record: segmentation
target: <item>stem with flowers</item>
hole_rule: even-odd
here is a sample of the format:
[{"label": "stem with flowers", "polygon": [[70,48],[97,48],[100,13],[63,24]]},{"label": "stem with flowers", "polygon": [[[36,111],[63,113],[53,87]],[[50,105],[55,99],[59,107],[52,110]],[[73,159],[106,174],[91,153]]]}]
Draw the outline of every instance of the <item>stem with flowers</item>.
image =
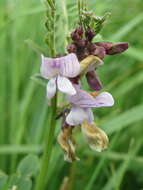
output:
[{"label": "stem with flowers", "polygon": [[[93,12],[88,10],[85,1],[78,0],[79,20],[77,26],[71,34],[71,39],[67,48],[68,53],[64,54],[64,56],[60,55],[56,55],[55,48],[55,0],[47,0],[47,4],[51,11],[47,11],[47,17],[45,25],[47,29],[46,42],[51,52],[51,57],[46,57],[41,54],[42,62],[40,70],[40,76],[42,79],[46,79],[46,86],[47,98],[51,103],[50,125],[45,137],[46,139],[45,147],[42,159],[40,171],[36,185],[36,190],[44,190],[45,188],[47,175],[51,156],[56,124],[56,118],[62,118],[61,129],[60,133],[58,136],[58,141],[64,153],[64,159],[69,162],[79,160],[79,158],[76,154],[76,144],[72,133],[75,127],[79,126],[85,138],[91,149],[100,152],[107,148],[109,142],[108,137],[104,131],[98,127],[94,121],[94,116],[92,110],[93,107],[108,107],[114,105],[114,100],[112,96],[109,92],[98,92],[102,89],[102,85],[96,71],[99,66],[103,65],[103,60],[106,55],[111,55],[125,51],[128,47],[128,43],[124,42],[115,43],[109,42],[94,42],[93,39],[100,31],[107,16],[107,14],[101,17],[97,17]],[[68,96],[66,99],[68,104],[66,108],[62,109],[57,117],[57,89]],[[84,90],[81,81],[82,76],[86,76],[88,84],[93,91],[88,92]]]},{"label": "stem with flowers", "polygon": [[[49,125],[45,137],[45,144],[43,156],[41,160],[41,163],[40,172],[36,182],[36,186],[35,189],[38,190],[44,190],[46,183],[46,178],[48,171],[50,160],[52,153],[52,148],[54,139],[54,135],[56,126],[56,121],[55,117],[57,110],[57,92],[51,101],[50,114],[49,119],[50,117]],[[45,24],[47,30],[46,39],[45,38],[46,43],[50,48],[51,52],[51,56],[54,57],[56,53],[55,48],[55,0],[47,0],[47,13],[46,11],[47,18]],[[49,23],[49,16],[51,19],[51,23]],[[50,8],[50,12],[49,10],[48,8]]]}]

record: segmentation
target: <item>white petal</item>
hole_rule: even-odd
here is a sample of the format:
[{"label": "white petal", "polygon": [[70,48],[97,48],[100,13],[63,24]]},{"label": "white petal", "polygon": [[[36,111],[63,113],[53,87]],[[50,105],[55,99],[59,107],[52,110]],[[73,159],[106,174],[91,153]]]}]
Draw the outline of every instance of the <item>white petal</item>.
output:
[{"label": "white petal", "polygon": [[48,99],[50,99],[55,95],[56,91],[56,78],[51,78],[53,79],[50,79],[47,85],[47,95]]},{"label": "white petal", "polygon": [[63,74],[63,76],[72,78],[77,76],[78,74],[79,76],[80,69],[80,65],[76,55],[73,53],[71,53],[67,55],[63,57],[62,56],[60,67],[60,72],[62,76]]},{"label": "white petal", "polygon": [[113,106],[114,104],[114,100],[111,94],[107,92],[102,92],[102,93],[97,96],[96,96],[95,100],[97,104],[97,107],[108,106]]},{"label": "white petal", "polygon": [[76,93],[76,91],[69,79],[65,77],[59,75],[57,79],[57,85],[59,90],[64,93],[71,95],[75,95]]},{"label": "white petal", "polygon": [[93,119],[93,114],[91,110],[92,109],[84,109],[79,107],[73,106],[71,109],[70,113],[68,114],[66,118],[66,122],[70,125],[75,126],[80,124],[84,122],[85,121],[87,121],[92,122],[94,118]]}]

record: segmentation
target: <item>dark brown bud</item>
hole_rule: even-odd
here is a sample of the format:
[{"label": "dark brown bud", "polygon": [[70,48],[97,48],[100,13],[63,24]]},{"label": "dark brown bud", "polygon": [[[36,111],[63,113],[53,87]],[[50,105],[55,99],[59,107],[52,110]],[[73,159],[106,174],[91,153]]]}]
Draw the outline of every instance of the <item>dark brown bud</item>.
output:
[{"label": "dark brown bud", "polygon": [[80,26],[77,28],[76,28],[75,32],[81,36],[83,35],[84,31],[82,27]]},{"label": "dark brown bud", "polygon": [[75,42],[77,46],[81,48],[81,47],[85,47],[86,44],[86,40],[82,39],[80,40],[76,42]]},{"label": "dark brown bud", "polygon": [[88,40],[88,41],[92,41],[92,40],[96,34],[94,30],[92,29],[88,29],[87,31],[86,29],[85,35]]},{"label": "dark brown bud", "polygon": [[106,54],[105,48],[100,46],[96,46],[96,49],[93,51],[91,51],[91,55],[94,55],[100,58],[100,59],[104,59],[104,58]]},{"label": "dark brown bud", "polygon": [[95,45],[100,46],[105,48],[105,50],[110,50],[108,49],[112,48],[113,44],[112,42],[96,42]]},{"label": "dark brown bud", "polygon": [[83,47],[79,48],[79,50],[76,55],[77,55],[79,61],[81,61],[85,58],[90,55],[90,53],[87,48],[81,48]]},{"label": "dark brown bud", "polygon": [[108,50],[105,52],[110,55],[111,55],[124,52],[124,51],[128,49],[129,45],[127,42],[117,42],[119,43],[114,43],[112,47]]},{"label": "dark brown bud", "polygon": [[74,31],[71,35],[71,39],[74,41],[77,41],[82,39],[83,38],[76,33]]},{"label": "dark brown bud", "polygon": [[76,53],[77,49],[76,45],[73,43],[72,43],[68,45],[67,49],[69,53]]},{"label": "dark brown bud", "polygon": [[97,91],[101,90],[102,88],[102,84],[100,80],[96,71],[94,69],[93,71],[89,71],[86,75],[87,80],[90,87],[91,88]]},{"label": "dark brown bud", "polygon": [[95,44],[99,46],[104,47],[106,51],[106,54],[112,55],[115,54],[120,53],[126,50],[127,49],[128,49],[129,44],[126,42],[119,42],[115,43],[109,42],[96,42]]},{"label": "dark brown bud", "polygon": [[97,46],[93,43],[89,43],[88,45],[88,49],[90,52],[94,52],[96,50]]},{"label": "dark brown bud", "polygon": [[82,39],[83,33],[84,32],[82,28],[82,27],[79,26],[79,27],[75,29],[76,30],[71,33],[71,37],[73,41],[77,41]]}]

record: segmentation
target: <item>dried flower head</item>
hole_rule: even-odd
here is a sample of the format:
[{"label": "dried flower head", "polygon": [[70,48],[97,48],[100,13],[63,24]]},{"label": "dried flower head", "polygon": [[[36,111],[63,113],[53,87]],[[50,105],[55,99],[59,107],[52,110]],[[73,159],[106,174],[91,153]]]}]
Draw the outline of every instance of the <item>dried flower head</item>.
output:
[{"label": "dried flower head", "polygon": [[86,121],[84,121],[81,126],[82,132],[85,138],[91,149],[95,150],[96,151],[100,152],[105,149],[107,148],[109,142],[108,137],[104,131],[98,127],[97,127],[95,123],[90,123]]},{"label": "dried flower head", "polygon": [[69,162],[76,161],[74,160],[78,160],[80,159],[76,156],[75,149],[75,142],[72,136],[72,127],[68,125],[63,128],[62,129],[58,137],[58,141],[64,153],[64,160],[68,161]]}]

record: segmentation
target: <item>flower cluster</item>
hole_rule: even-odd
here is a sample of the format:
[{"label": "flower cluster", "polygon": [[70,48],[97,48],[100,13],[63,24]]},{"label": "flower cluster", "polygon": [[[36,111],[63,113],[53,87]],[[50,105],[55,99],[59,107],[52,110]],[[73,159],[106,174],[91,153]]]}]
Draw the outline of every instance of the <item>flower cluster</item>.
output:
[{"label": "flower cluster", "polygon": [[[66,94],[66,99],[68,102],[68,106],[61,111],[62,121],[62,126],[61,131],[58,137],[58,141],[62,148],[64,152],[64,158],[69,162],[80,159],[76,156],[75,149],[75,140],[73,139],[72,132],[75,126],[81,126],[81,130],[85,137],[87,142],[92,149],[100,152],[106,148],[108,144],[108,138],[106,134],[103,130],[96,126],[94,122],[94,116],[92,110],[93,107],[106,107],[114,105],[114,100],[112,96],[109,92],[98,92],[101,90],[102,86],[96,71],[98,66],[103,65],[103,60],[106,55],[111,55],[125,51],[128,47],[128,43],[124,42],[113,43],[111,42],[92,42],[92,40],[96,34],[94,30],[90,28],[85,30],[80,24],[72,33],[71,36],[72,41],[70,45],[69,43],[68,50],[69,54],[61,57],[53,58],[49,58],[42,55],[41,76],[49,80],[47,87],[47,96],[49,100],[55,96],[57,89],[62,92]],[[85,74],[90,87],[96,91],[88,92],[83,89],[80,80]]]}]

